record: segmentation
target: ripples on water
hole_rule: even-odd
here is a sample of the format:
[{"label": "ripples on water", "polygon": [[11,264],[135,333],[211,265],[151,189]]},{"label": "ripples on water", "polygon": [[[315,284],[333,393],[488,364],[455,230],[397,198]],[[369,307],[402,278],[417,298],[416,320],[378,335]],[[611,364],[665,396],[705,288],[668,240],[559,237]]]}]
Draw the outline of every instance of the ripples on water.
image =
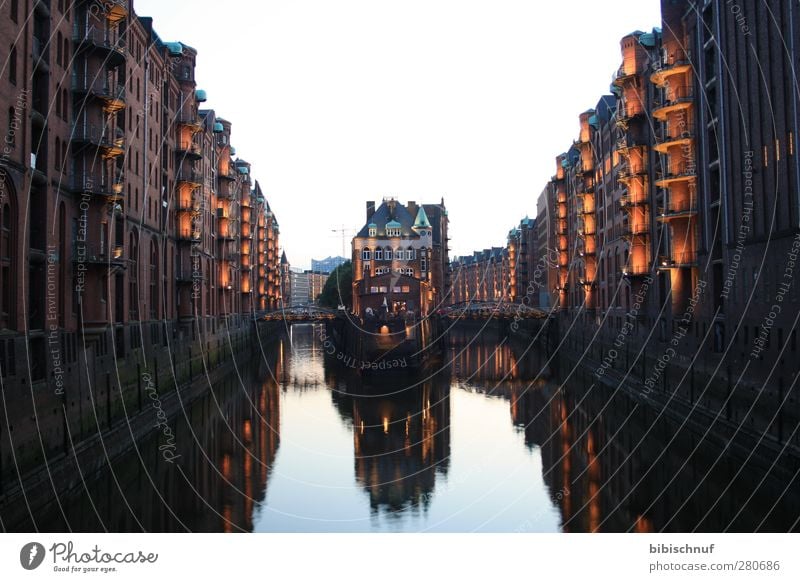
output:
[{"label": "ripples on water", "polygon": [[[789,478],[771,479],[720,455],[715,447],[698,443],[698,436],[606,389],[592,388],[587,377],[571,378],[561,390],[541,357],[490,332],[451,331],[441,371],[434,375],[366,381],[326,360],[316,327],[297,324],[261,362],[244,367],[192,405],[173,423],[180,460],[173,466],[162,461],[155,438],[114,462],[102,475],[90,479],[83,490],[61,495],[60,505],[33,500],[36,528],[45,531],[379,531],[501,531],[505,532],[666,531],[785,531],[793,527],[800,511],[796,484]],[[16,530],[32,530],[34,522],[5,526]]]}]

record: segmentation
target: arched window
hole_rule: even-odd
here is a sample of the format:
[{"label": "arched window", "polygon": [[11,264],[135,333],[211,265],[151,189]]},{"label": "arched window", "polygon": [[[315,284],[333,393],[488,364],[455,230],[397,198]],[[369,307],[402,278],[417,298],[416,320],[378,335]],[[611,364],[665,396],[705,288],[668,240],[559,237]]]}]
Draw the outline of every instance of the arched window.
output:
[{"label": "arched window", "polygon": [[414,255],[414,250],[412,247],[408,247],[406,251],[406,260],[412,260],[415,258]]},{"label": "arched window", "polygon": [[61,164],[61,141],[58,135],[55,139],[55,147],[54,164],[56,170],[60,170]]},{"label": "arched window", "polygon": [[362,250],[362,260],[367,261],[371,260],[371,250],[368,248],[366,248]]},{"label": "arched window", "polygon": [[391,261],[393,258],[393,253],[391,248],[387,247],[384,251],[384,257],[386,261]]},{"label": "arched window", "polygon": [[56,54],[56,61],[59,66],[63,65],[63,36],[60,31],[57,33]]},{"label": "arched window", "polygon": [[375,261],[379,261],[383,260],[383,252],[382,248],[377,248],[375,251]]}]

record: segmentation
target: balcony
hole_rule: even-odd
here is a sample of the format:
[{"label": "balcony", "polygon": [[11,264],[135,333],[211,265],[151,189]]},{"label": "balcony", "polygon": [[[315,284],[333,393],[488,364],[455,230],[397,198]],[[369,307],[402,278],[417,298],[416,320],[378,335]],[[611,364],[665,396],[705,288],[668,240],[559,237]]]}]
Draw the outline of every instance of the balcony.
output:
[{"label": "balcony", "polygon": [[187,197],[183,198],[179,198],[179,199],[176,205],[178,212],[188,212],[196,215],[199,214],[201,208],[200,201],[192,197]]},{"label": "balcony", "polygon": [[75,94],[99,98],[105,102],[105,110],[110,113],[115,112],[125,108],[126,103],[126,90],[124,86],[119,84],[114,85],[107,82],[101,78],[92,79],[87,77],[83,78],[74,77],[72,80],[72,90]]},{"label": "balcony", "polygon": [[674,252],[669,256],[663,256],[659,258],[659,269],[664,270],[679,268],[691,268],[697,266],[697,260],[696,253],[688,251],[682,251],[680,252]]},{"label": "balcony", "polygon": [[650,265],[631,265],[623,267],[622,272],[622,276],[628,278],[635,278],[647,276],[651,273]]},{"label": "balcony", "polygon": [[183,140],[179,140],[176,150],[176,155],[180,158],[186,158],[194,160],[198,160],[202,158],[202,147],[193,141]]},{"label": "balcony", "polygon": [[617,107],[616,116],[616,122],[624,127],[633,119],[641,116],[645,113],[642,108],[627,107],[621,104]]},{"label": "balcony", "polygon": [[121,181],[114,181],[98,176],[94,176],[90,174],[80,174],[72,178],[70,185],[71,192],[76,195],[89,194],[109,202],[114,201],[119,201],[123,199],[123,190],[124,186]]},{"label": "balcony", "polygon": [[124,38],[120,36],[114,36],[116,32],[114,29],[108,30],[104,30],[90,26],[88,28],[76,23],[73,29],[73,41],[78,44],[77,51],[90,50],[101,52],[105,63],[114,66],[125,64],[126,51],[126,47]]},{"label": "balcony", "polygon": [[615,144],[615,148],[619,153],[627,154],[630,149],[647,147],[647,144],[634,139],[628,136],[626,136],[619,139]]},{"label": "balcony", "polygon": [[632,197],[629,193],[620,197],[620,205],[622,209],[627,210],[634,208],[638,206],[646,206],[648,202],[646,197]]},{"label": "balcony", "polygon": [[651,75],[651,81],[656,85],[660,87],[664,86],[667,82],[669,78],[675,75],[687,73],[691,72],[692,67],[689,52],[678,50],[674,54],[666,56],[662,61],[660,68]]},{"label": "balcony", "polygon": [[177,124],[188,128],[194,133],[200,132],[203,126],[202,121],[194,112],[180,112],[177,118]]},{"label": "balcony", "polygon": [[627,238],[648,236],[650,232],[650,220],[641,220],[637,221],[629,221],[622,226],[623,237]]},{"label": "balcony", "polygon": [[128,16],[128,4],[127,0],[104,0],[107,8],[106,17],[112,23],[118,22]]},{"label": "balcony", "polygon": [[229,163],[226,171],[221,168],[218,174],[220,179],[224,179],[230,181],[235,181],[237,177],[236,170],[232,163]]},{"label": "balcony", "polygon": [[614,85],[620,86],[633,79],[638,75],[635,69],[630,67],[626,68],[624,63],[617,71],[614,75],[612,81]]},{"label": "balcony", "polygon": [[697,202],[695,197],[691,197],[675,200],[671,200],[667,206],[659,208],[659,220],[666,221],[677,218],[687,218],[697,214]]},{"label": "balcony", "polygon": [[77,124],[73,126],[71,135],[72,141],[76,144],[91,145],[99,148],[103,150],[103,157],[108,158],[116,157],[124,153],[125,141],[124,133],[120,128],[113,129],[106,126],[100,126],[89,124]]},{"label": "balcony", "polygon": [[693,106],[694,98],[693,86],[678,86],[676,87],[669,87],[666,89],[667,93],[664,99],[661,103],[656,103],[653,112],[653,116],[660,121],[665,121],[670,113],[688,109]]},{"label": "balcony", "polygon": [[177,176],[177,182],[187,184],[193,187],[200,187],[203,183],[203,175],[199,171],[192,169],[179,169]]},{"label": "balcony", "polygon": [[73,246],[72,259],[74,263],[99,266],[124,267],[127,263],[123,257],[124,253],[124,249],[123,245],[94,245],[78,241],[76,241]]},{"label": "balcony", "polygon": [[179,229],[178,234],[178,240],[184,242],[199,243],[202,239],[202,234],[199,228],[188,228],[184,227]]},{"label": "balcony", "polygon": [[682,162],[669,164],[667,170],[660,173],[656,182],[657,187],[667,188],[671,183],[681,181],[693,181],[696,177],[696,167],[694,163],[689,164],[683,160]]},{"label": "balcony", "polygon": [[620,182],[627,183],[636,178],[647,175],[645,169],[641,164],[633,165],[627,161],[622,163],[618,167],[617,178]]},{"label": "balcony", "polygon": [[667,154],[671,148],[680,147],[687,150],[691,154],[691,147],[694,141],[694,135],[689,131],[684,131],[671,135],[667,128],[663,128],[656,131],[655,137],[657,142],[654,149],[660,153]]}]

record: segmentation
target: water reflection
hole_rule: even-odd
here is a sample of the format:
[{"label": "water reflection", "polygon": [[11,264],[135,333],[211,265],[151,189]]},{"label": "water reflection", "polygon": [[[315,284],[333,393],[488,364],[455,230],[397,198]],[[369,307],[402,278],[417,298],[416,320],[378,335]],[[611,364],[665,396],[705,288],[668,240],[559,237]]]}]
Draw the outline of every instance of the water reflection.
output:
[{"label": "water reflection", "polygon": [[410,509],[427,509],[432,498],[437,475],[447,476],[450,454],[450,423],[448,385],[441,374],[419,386],[397,386],[398,393],[390,397],[375,397],[352,396],[333,391],[334,400],[341,415],[352,424],[356,482],[369,493],[370,508],[374,512],[385,511],[399,513]]},{"label": "water reflection", "polygon": [[447,338],[443,369],[434,375],[379,377],[367,381],[325,357],[318,326],[298,325],[265,351],[265,358],[241,357],[249,362],[186,409],[173,426],[181,457],[174,466],[162,461],[155,436],[98,475],[87,475],[87,485],[60,496],[62,508],[48,499],[30,500],[37,520],[10,521],[8,510],[0,507],[3,526],[9,530],[80,531],[507,531],[515,532],[668,531],[783,531],[797,527],[800,500],[791,478],[721,456],[721,445],[702,441],[697,432],[665,419],[612,390],[593,386],[590,377],[572,374],[565,382],[550,377],[547,359],[494,330],[454,329]]}]

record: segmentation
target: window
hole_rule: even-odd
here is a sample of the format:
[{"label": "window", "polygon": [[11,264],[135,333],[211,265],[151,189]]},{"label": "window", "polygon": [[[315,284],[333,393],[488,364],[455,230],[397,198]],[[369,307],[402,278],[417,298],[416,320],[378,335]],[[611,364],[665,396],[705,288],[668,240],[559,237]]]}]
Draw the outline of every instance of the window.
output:
[{"label": "window", "polygon": [[18,21],[18,0],[11,0],[10,3],[10,16],[13,21],[16,22]]},{"label": "window", "polygon": [[421,270],[423,272],[427,271],[427,258],[422,256],[420,264]]},{"label": "window", "polygon": [[371,260],[371,253],[370,249],[364,249],[362,252],[362,260],[367,261]]},{"label": "window", "polygon": [[63,61],[62,62],[63,54],[63,35],[58,31],[57,37],[56,56],[56,60],[57,64],[61,66]]},{"label": "window", "polygon": [[384,253],[385,258],[386,259],[384,260],[391,261],[393,257],[391,249],[387,248]]},{"label": "window", "polygon": [[378,248],[375,252],[375,260],[378,261],[383,259],[383,253],[382,249]]},{"label": "window", "polygon": [[397,228],[387,228],[387,236],[392,237],[397,237],[401,236],[401,229]]},{"label": "window", "polygon": [[413,260],[414,258],[414,252],[413,248],[409,248],[406,252],[406,259],[409,260]]},{"label": "window", "polygon": [[371,237],[375,237],[377,234],[377,232],[376,228],[369,228],[369,236]]}]

